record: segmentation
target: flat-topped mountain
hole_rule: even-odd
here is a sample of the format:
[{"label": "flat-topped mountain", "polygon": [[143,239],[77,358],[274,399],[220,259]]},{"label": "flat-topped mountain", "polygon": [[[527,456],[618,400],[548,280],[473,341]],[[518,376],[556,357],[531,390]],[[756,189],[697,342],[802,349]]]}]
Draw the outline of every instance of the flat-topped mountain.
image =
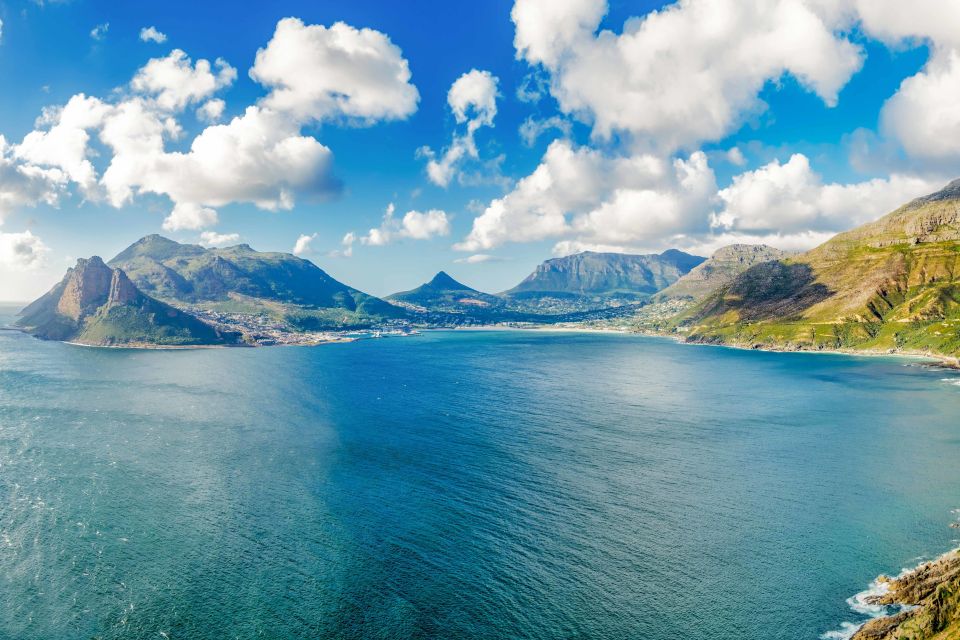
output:
[{"label": "flat-topped mountain", "polygon": [[112,259],[109,264],[124,270],[143,291],[171,304],[186,305],[212,312],[266,314],[309,328],[365,326],[383,319],[401,316],[404,311],[379,299],[352,288],[338,281],[311,262],[286,253],[259,252],[244,244],[225,248],[209,249],[195,245],[182,244],[157,235],[152,235],[139,240]]},{"label": "flat-topped mountain", "polygon": [[960,353],[960,181],[955,181],[939,192],[913,201],[874,222],[840,234],[816,248],[798,256],[756,264],[706,298],[681,320],[691,328],[691,339],[788,348],[833,348],[898,349],[955,354]]},{"label": "flat-topped mountain", "polygon": [[81,259],[53,289],[23,310],[16,324],[37,337],[96,345],[197,345],[226,344],[236,342],[236,336],[222,332],[192,316],[142,293],[122,270],[109,268],[99,257]]},{"label": "flat-topped mountain", "polygon": [[660,254],[640,255],[586,252],[545,261],[518,285],[503,294],[516,295],[531,292],[594,295],[627,294],[632,295],[653,294],[668,286],[706,259],[673,249]]},{"label": "flat-topped mountain", "polygon": [[767,245],[734,244],[717,249],[710,258],[693,268],[668,287],[657,293],[654,299],[660,301],[680,298],[699,301],[722,286],[729,284],[735,277],[754,265],[788,257],[789,253]]},{"label": "flat-topped mountain", "polygon": [[496,296],[481,292],[459,282],[442,270],[428,282],[412,290],[393,294],[387,297],[388,301],[421,310],[455,312],[472,311],[486,309],[500,305],[503,301]]},{"label": "flat-topped mountain", "polygon": [[672,249],[659,254],[639,255],[611,253],[584,252],[543,262],[531,274],[515,287],[501,294],[512,307],[525,307],[541,311],[557,310],[562,312],[634,303],[644,300],[675,282],[706,259]]}]

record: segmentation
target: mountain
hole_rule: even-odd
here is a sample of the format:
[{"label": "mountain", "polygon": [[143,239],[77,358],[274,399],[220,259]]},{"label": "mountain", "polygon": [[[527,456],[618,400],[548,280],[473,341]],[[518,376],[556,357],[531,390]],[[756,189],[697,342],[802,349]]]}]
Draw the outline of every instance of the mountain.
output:
[{"label": "mountain", "polygon": [[682,276],[703,262],[703,258],[672,249],[659,254],[639,255],[612,253],[584,252],[560,258],[548,260],[538,266],[535,271],[514,288],[502,293],[512,304],[535,308],[546,311],[555,307],[561,311],[566,311],[634,303],[644,300],[675,282]]},{"label": "mountain", "polygon": [[356,327],[369,326],[385,319],[403,317],[403,310],[339,282],[311,262],[286,253],[259,252],[244,244],[225,248],[209,249],[195,245],[182,244],[157,235],[150,235],[136,242],[109,261],[111,266],[123,269],[142,291],[171,304],[213,313],[267,315],[295,330]]},{"label": "mountain", "polygon": [[694,301],[701,300],[722,286],[729,284],[738,275],[756,264],[789,257],[790,253],[765,245],[733,244],[719,249],[708,259],[695,267],[672,284],[655,295],[655,300],[660,301],[679,298]]},{"label": "mountain", "polygon": [[677,320],[692,340],[781,348],[845,348],[931,352],[952,355],[960,354],[960,179],[936,193],[914,200],[876,221],[838,235],[813,250],[796,256],[757,264],[723,286]]},{"label": "mountain", "polygon": [[16,324],[37,337],[56,340],[66,340],[95,345],[206,345],[235,343],[238,337],[220,331],[192,316],[142,293],[122,270],[109,268],[98,256],[87,259],[81,259],[54,288],[22,311]]},{"label": "mountain", "polygon": [[412,290],[393,294],[387,297],[387,301],[417,310],[438,311],[456,313],[484,311],[502,305],[502,300],[496,296],[484,293],[460,283],[443,271],[439,271],[432,280]]}]

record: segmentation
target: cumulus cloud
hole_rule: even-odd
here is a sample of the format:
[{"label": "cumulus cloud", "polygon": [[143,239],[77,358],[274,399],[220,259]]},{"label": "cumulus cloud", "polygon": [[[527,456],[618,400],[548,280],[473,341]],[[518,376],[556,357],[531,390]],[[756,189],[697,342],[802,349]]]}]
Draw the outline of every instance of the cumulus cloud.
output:
[{"label": "cumulus cloud", "polygon": [[200,244],[205,247],[220,247],[234,245],[240,240],[240,235],[236,233],[223,234],[212,231],[203,231],[200,236]]},{"label": "cumulus cloud", "polygon": [[555,140],[548,148],[539,166],[504,197],[494,199],[474,222],[469,236],[454,248],[466,251],[488,250],[507,242],[523,242],[576,234],[585,242],[617,242],[628,236],[637,239],[661,233],[674,234],[707,224],[702,215],[710,196],[716,193],[715,179],[704,154],[698,152],[687,158],[671,162],[651,154],[612,156],[586,146],[576,147],[567,140]]},{"label": "cumulus cloud", "polygon": [[184,51],[175,48],[167,57],[152,59],[138,71],[131,83],[131,87],[134,91],[153,96],[158,106],[168,111],[179,111],[189,104],[198,102],[208,97],[218,90],[232,84],[237,76],[237,71],[224,60],[218,58],[212,67],[208,60],[200,59],[194,64]]},{"label": "cumulus cloud", "polygon": [[170,214],[163,222],[162,228],[167,231],[196,230],[215,225],[218,221],[218,215],[216,210],[191,203],[185,202],[176,204]]},{"label": "cumulus cloud", "polygon": [[839,91],[862,64],[861,48],[836,33],[845,15],[822,3],[794,0],[685,0],[626,22],[620,34],[596,31],[607,8],[605,0],[517,0],[512,11],[517,57],[547,70],[551,76],[550,90],[562,110],[591,125],[598,139],[622,133],[665,152],[720,138],[741,123],[744,115],[764,109],[758,95],[765,83],[789,73],[828,105],[835,105]]},{"label": "cumulus cloud", "polygon": [[296,256],[301,256],[311,252],[311,245],[318,235],[317,232],[309,235],[305,234],[301,234],[296,241],[292,253]]},{"label": "cumulus cloud", "polygon": [[[415,110],[418,96],[402,53],[384,34],[368,29],[359,30],[342,23],[327,28],[289,19],[280,22],[270,43],[259,52],[251,76],[270,90],[263,98],[226,123],[213,125],[223,117],[226,105],[215,93],[233,84],[237,71],[223,59],[192,61],[185,52],[175,48],[168,56],[151,59],[135,75],[128,86],[107,100],[78,94],[61,107],[45,109],[35,128],[19,145],[4,145],[0,170],[8,174],[0,185],[0,209],[56,201],[70,183],[77,184],[84,197],[122,207],[144,193],[169,197],[173,207],[163,226],[167,230],[201,229],[217,223],[217,208],[240,201],[271,211],[291,209],[298,197],[324,199],[338,194],[342,186],[332,173],[332,150],[302,131],[319,120],[342,119],[364,124],[405,117]],[[194,104],[200,121],[211,123],[180,151],[168,151],[167,144],[184,136],[177,117]],[[102,149],[108,152],[100,175],[92,160]],[[103,147],[91,148],[95,139]]]},{"label": "cumulus cloud", "polygon": [[0,232],[0,266],[19,271],[32,270],[43,265],[45,256],[50,249],[36,236],[29,231],[18,233],[10,233]]},{"label": "cumulus cloud", "polygon": [[713,216],[712,226],[726,231],[764,233],[797,233],[807,231],[837,232],[872,220],[914,198],[936,190],[941,186],[940,181],[895,174],[886,179],[876,179],[852,184],[824,183],[819,175],[812,170],[808,158],[802,154],[795,154],[784,164],[776,160],[753,171],[746,172],[734,178],[732,184],[718,193],[723,208]]},{"label": "cumulus cloud", "polygon": [[196,114],[201,121],[209,123],[214,123],[220,121],[225,110],[226,104],[222,99],[212,99],[205,102],[202,106],[197,109]]},{"label": "cumulus cloud", "polygon": [[344,235],[340,243],[341,249],[331,251],[327,254],[331,257],[351,258],[353,254],[353,247],[358,238],[356,234],[351,231]]},{"label": "cumulus cloud", "polygon": [[167,36],[153,26],[152,26],[142,28],[139,35],[140,40],[144,42],[152,42],[160,44],[167,40]]},{"label": "cumulus cloud", "polygon": [[448,92],[448,104],[458,124],[466,125],[464,133],[454,133],[451,143],[442,154],[438,154],[428,147],[423,147],[417,152],[428,159],[427,172],[430,181],[439,186],[446,187],[459,172],[459,165],[467,158],[479,158],[474,136],[477,130],[482,126],[492,127],[497,111],[496,100],[499,94],[497,87],[499,80],[488,71],[473,69],[457,78]]},{"label": "cumulus cloud", "polygon": [[9,214],[23,207],[34,207],[42,203],[53,206],[57,205],[69,182],[67,175],[58,168],[44,168],[20,162],[13,156],[12,150],[3,136],[0,136],[0,225]]},{"label": "cumulus cloud", "polygon": [[352,123],[368,125],[378,121],[404,119],[416,111],[419,93],[411,81],[409,66],[400,49],[383,33],[370,29],[357,29],[340,21],[329,27],[321,25],[306,25],[296,17],[280,20],[268,45],[257,52],[255,64],[250,71],[251,78],[272,90],[262,103],[264,107],[290,115],[298,121],[344,119]]},{"label": "cumulus cloud", "polygon": [[381,225],[377,228],[370,229],[367,235],[360,239],[363,244],[374,246],[380,246],[388,244],[394,240],[406,238],[418,240],[423,240],[438,236],[445,236],[450,234],[449,216],[443,210],[432,210],[421,212],[413,210],[409,211],[400,219],[395,218],[395,207],[392,203],[386,208]]}]

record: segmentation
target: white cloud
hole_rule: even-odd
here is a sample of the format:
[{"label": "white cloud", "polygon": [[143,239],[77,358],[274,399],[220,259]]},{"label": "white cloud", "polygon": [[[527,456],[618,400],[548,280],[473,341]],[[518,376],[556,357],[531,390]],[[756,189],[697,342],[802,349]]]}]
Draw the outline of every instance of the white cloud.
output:
[{"label": "white cloud", "polygon": [[454,263],[477,264],[489,262],[498,262],[502,260],[500,257],[489,254],[476,254],[463,258],[455,259]]},{"label": "white cloud", "polygon": [[726,152],[726,157],[729,162],[734,165],[739,167],[745,165],[747,161],[743,153],[739,148],[735,146],[730,149]]},{"label": "white cloud", "polygon": [[45,257],[49,250],[45,244],[28,230],[20,233],[10,233],[0,232],[0,265],[17,271],[33,270],[43,265]]},{"label": "white cloud", "polygon": [[162,43],[167,40],[167,36],[158,30],[153,26],[152,26],[142,28],[139,35],[140,40],[146,42]]},{"label": "white cloud", "polygon": [[200,59],[194,64],[184,51],[175,48],[167,57],[152,59],[139,70],[131,82],[131,88],[135,91],[153,97],[159,107],[171,111],[179,111],[189,104],[198,102],[208,97],[218,90],[232,84],[237,76],[236,70],[222,59],[217,59],[212,67],[208,60]]},{"label": "white cloud", "polygon": [[466,123],[466,131],[462,134],[455,133],[449,147],[439,157],[430,147],[423,147],[418,150],[418,155],[428,158],[427,173],[430,181],[439,186],[446,187],[454,177],[459,174],[459,165],[467,158],[478,159],[478,153],[474,137],[477,130],[483,126],[492,127],[497,112],[496,99],[499,95],[497,87],[499,80],[488,71],[473,69],[457,78],[448,92],[448,103],[457,123],[462,124]]},{"label": "white cloud", "polygon": [[200,236],[200,244],[205,247],[220,247],[234,245],[240,240],[240,235],[236,233],[223,234],[212,231],[203,231]]},{"label": "white cloud", "polygon": [[353,246],[357,239],[355,232],[347,232],[341,240],[342,249],[338,251],[334,251],[331,255],[338,257],[343,257],[348,258],[353,256]]},{"label": "white cloud", "polygon": [[98,41],[102,41],[106,36],[109,30],[110,25],[108,21],[107,23],[98,24],[92,29],[90,33],[90,37]]},{"label": "white cloud", "polygon": [[411,81],[409,66],[400,49],[383,33],[370,29],[357,29],[340,21],[329,27],[318,25],[306,25],[298,18],[285,18],[278,23],[274,35],[266,47],[259,50],[250,77],[272,90],[262,103],[264,107],[289,114],[298,121],[344,119],[356,124],[371,124],[378,121],[404,119],[416,111],[419,93]]},{"label": "white cloud", "polygon": [[2,43],[3,35],[3,28],[4,24],[2,19],[0,19],[0,43]]},{"label": "white cloud", "polygon": [[[271,211],[291,209],[299,196],[321,199],[338,194],[342,186],[332,175],[332,151],[312,136],[303,135],[303,128],[320,120],[345,119],[357,125],[406,117],[415,111],[419,97],[402,52],[382,33],[338,23],[328,28],[282,19],[267,47],[260,50],[250,75],[270,92],[227,123],[208,126],[181,150],[169,151],[166,144],[185,135],[178,118],[190,105],[198,105],[197,118],[212,123],[221,118],[227,105],[213,94],[235,82],[236,70],[225,61],[192,60],[178,48],[166,56],[149,60],[133,77],[127,91],[117,90],[109,100],[77,94],[62,107],[46,109],[33,130],[20,144],[8,148],[4,141],[0,165],[0,213],[46,201],[53,205],[73,182],[88,200],[103,200],[116,207],[125,206],[144,193],[168,196],[173,209],[164,222],[165,230],[200,229],[217,222],[217,208],[240,201]],[[96,139],[106,152],[101,173],[92,160],[101,150],[92,146]],[[153,32],[145,28],[144,35],[156,42]]]},{"label": "white cloud", "polygon": [[296,256],[301,256],[311,252],[311,245],[318,235],[317,233],[310,234],[312,235],[302,234],[296,240],[292,253]]},{"label": "white cloud", "polygon": [[33,164],[59,168],[89,197],[96,197],[97,177],[95,169],[90,159],[88,130],[100,125],[111,108],[97,98],[76,94],[62,108],[46,109],[38,124],[50,126],[45,130],[35,130],[26,135],[14,152],[18,158]]},{"label": "white cloud", "polygon": [[689,160],[677,160],[672,164],[654,155],[612,156],[588,147],[576,147],[567,140],[556,140],[551,143],[535,171],[519,181],[512,191],[503,197],[493,200],[475,221],[468,237],[454,248],[466,251],[488,250],[507,242],[524,242],[575,234],[581,235],[581,241],[604,242],[629,234],[650,235],[664,228],[670,220],[679,225],[672,232],[679,233],[693,224],[698,208],[703,218],[706,204],[703,200],[716,190],[713,175],[702,152],[693,154]]},{"label": "white cloud", "polygon": [[838,92],[862,63],[861,49],[834,32],[844,24],[844,13],[828,10],[827,4],[795,0],[682,0],[663,9],[626,22],[620,35],[609,31],[594,34],[607,8],[605,0],[517,0],[511,14],[516,26],[515,45],[518,57],[551,73],[551,91],[562,111],[592,125],[595,137],[606,138],[622,132],[645,144],[666,152],[721,138],[742,122],[744,115],[765,108],[758,95],[765,83],[789,73],[829,105],[835,104]]},{"label": "white cloud", "polygon": [[519,127],[519,133],[522,140],[527,147],[532,147],[540,136],[553,129],[557,131],[564,137],[569,137],[571,133],[571,123],[563,117],[557,116],[553,116],[543,119],[538,119],[530,115]]},{"label": "white cloud", "polygon": [[758,169],[736,176],[731,185],[718,193],[723,208],[713,216],[713,226],[724,231],[761,234],[815,232],[836,232],[873,220],[914,198],[936,190],[941,186],[940,181],[895,174],[886,179],[876,179],[853,184],[823,183],[821,177],[813,171],[806,156],[796,153],[785,163],[774,161]]},{"label": "white cloud", "polygon": [[960,137],[960,111],[957,107],[960,102],[960,51],[949,49],[937,51],[922,71],[904,80],[896,94],[885,103],[881,115],[881,129],[887,135],[895,139],[911,157],[939,160],[960,159],[960,147],[956,142]]},{"label": "white cloud", "polygon": [[9,214],[23,207],[34,207],[41,203],[56,206],[68,183],[68,178],[64,172],[55,168],[43,168],[18,161],[13,155],[10,148],[3,136],[0,136],[0,225]]},{"label": "white cloud", "polygon": [[162,226],[165,231],[196,230],[215,225],[218,221],[218,215],[215,210],[192,203],[176,203],[171,213],[164,221]]},{"label": "white cloud", "polygon": [[432,210],[421,212],[413,210],[409,211],[399,220],[394,217],[395,209],[394,203],[390,203],[386,209],[380,227],[371,229],[360,241],[364,244],[374,246],[380,246],[388,244],[396,239],[406,238],[420,240],[429,239],[436,236],[449,236],[450,228],[448,215],[443,210]]},{"label": "white cloud", "polygon": [[202,106],[197,109],[196,114],[201,121],[209,123],[215,123],[220,121],[225,110],[226,104],[222,99],[212,99],[205,102]]}]

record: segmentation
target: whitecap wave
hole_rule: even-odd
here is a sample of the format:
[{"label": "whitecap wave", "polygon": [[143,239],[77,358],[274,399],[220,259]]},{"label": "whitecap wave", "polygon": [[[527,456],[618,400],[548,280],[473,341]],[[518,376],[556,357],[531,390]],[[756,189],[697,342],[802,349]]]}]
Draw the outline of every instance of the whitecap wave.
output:
[{"label": "whitecap wave", "polygon": [[849,640],[867,622],[873,619],[889,616],[914,608],[908,605],[885,605],[877,604],[876,600],[889,592],[891,582],[903,577],[914,570],[905,568],[895,578],[876,579],[871,582],[866,589],[845,600],[852,611],[866,617],[866,619],[859,622],[843,621],[839,629],[826,632],[820,635],[821,640]]},{"label": "whitecap wave", "polygon": [[941,381],[955,386],[960,386],[960,378],[954,377],[952,378],[945,378],[941,379]]}]

